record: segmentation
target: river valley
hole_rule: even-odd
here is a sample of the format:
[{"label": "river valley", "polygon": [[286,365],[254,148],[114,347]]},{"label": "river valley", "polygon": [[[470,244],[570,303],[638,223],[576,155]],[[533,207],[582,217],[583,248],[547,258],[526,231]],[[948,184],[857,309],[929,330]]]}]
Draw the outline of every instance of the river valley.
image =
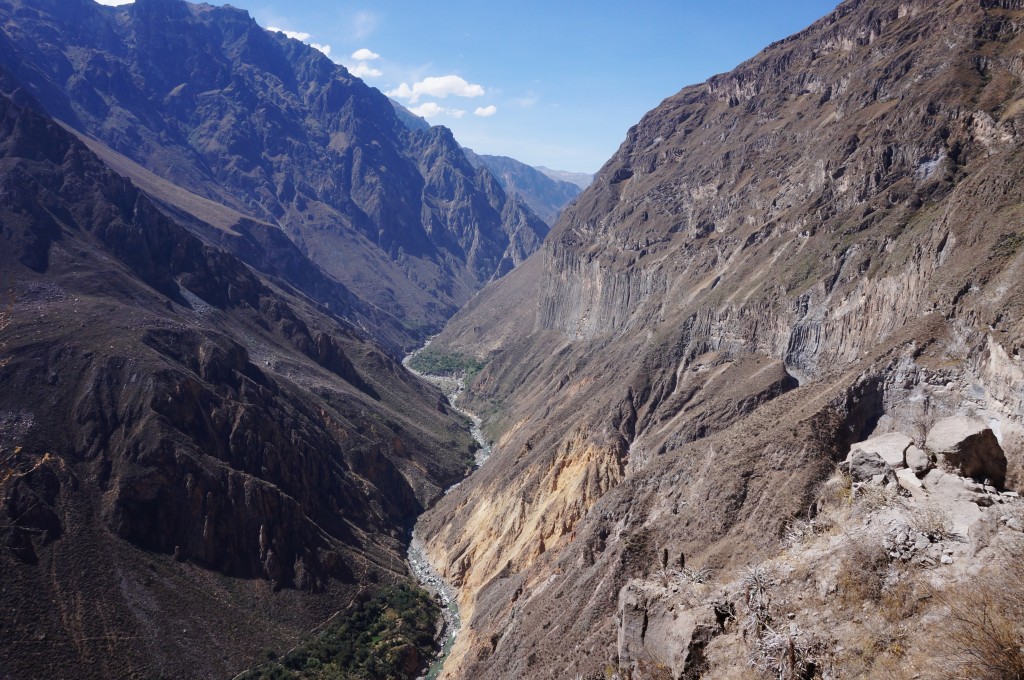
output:
[{"label": "river valley", "polygon": [[[407,560],[411,570],[423,588],[441,601],[444,624],[440,651],[421,680],[436,680],[443,672],[445,664],[462,626],[456,591],[442,577],[430,562],[421,539],[414,528],[407,556]],[[479,446],[475,454],[475,465],[477,469],[490,457],[491,445],[484,437],[481,420],[478,416],[458,407],[456,401],[465,387],[465,380],[461,378],[425,374],[415,370],[410,364],[413,358],[429,346],[429,340],[424,346],[403,358],[403,365],[410,371],[441,388],[454,409],[472,421],[471,433]],[[447,494],[460,484],[456,484],[446,489]]]}]

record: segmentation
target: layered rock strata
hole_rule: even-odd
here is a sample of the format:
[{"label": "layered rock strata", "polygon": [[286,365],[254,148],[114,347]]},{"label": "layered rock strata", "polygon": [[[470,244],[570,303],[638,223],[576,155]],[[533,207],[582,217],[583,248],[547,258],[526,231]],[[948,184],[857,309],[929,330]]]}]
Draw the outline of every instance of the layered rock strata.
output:
[{"label": "layered rock strata", "polygon": [[682,90],[643,118],[589,188],[564,214],[541,251],[503,281],[487,289],[454,318],[435,344],[488,361],[468,394],[496,440],[491,466],[428,513],[427,550],[461,587],[460,603],[468,625],[451,660],[454,677],[602,673],[619,665],[614,616],[622,587],[658,568],[663,553],[685,556],[687,567],[727,571],[777,553],[786,524],[813,508],[823,482],[855,443],[892,430],[911,433],[915,447],[901,450],[905,463],[927,472],[925,437],[937,419],[965,415],[987,424],[1007,455],[1006,487],[1021,484],[1021,405],[1019,382],[1024,331],[1022,324],[1020,207],[1023,203],[1021,13],[1017,3],[852,1],[804,31],[772,46],[734,71]]}]

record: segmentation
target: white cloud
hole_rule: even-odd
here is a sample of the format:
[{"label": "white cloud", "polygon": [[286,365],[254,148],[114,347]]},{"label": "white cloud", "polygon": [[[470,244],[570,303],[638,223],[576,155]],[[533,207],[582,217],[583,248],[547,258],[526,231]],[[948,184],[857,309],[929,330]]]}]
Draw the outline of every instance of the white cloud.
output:
[{"label": "white cloud", "polygon": [[531,108],[537,104],[539,100],[539,96],[533,93],[530,93],[525,96],[512,99],[512,101],[515,105],[524,108]]},{"label": "white cloud", "polygon": [[360,78],[375,77],[379,77],[383,75],[382,71],[372,67],[365,62],[360,62],[353,66],[349,66],[347,67],[351,74]]},{"label": "white cloud", "polygon": [[425,118],[435,118],[441,115],[445,115],[460,119],[466,112],[460,109],[450,109],[442,107],[435,102],[425,102],[419,106],[408,109],[416,115]]},{"label": "white cloud", "polygon": [[309,43],[311,47],[320,51],[326,56],[330,56],[331,50],[331,45],[323,45],[315,43]]},{"label": "white cloud", "polygon": [[495,115],[497,112],[497,107],[494,105],[489,105],[485,107],[479,107],[474,110],[474,115],[481,117],[489,117]]},{"label": "white cloud", "polygon": [[402,82],[399,87],[386,93],[387,96],[395,98],[406,99],[412,100],[414,96],[412,89],[408,85],[406,82]]},{"label": "white cloud", "polygon": [[308,41],[311,37],[310,33],[294,31],[291,31],[272,26],[265,29],[272,32],[278,32],[283,33],[286,37],[304,42]]},{"label": "white cloud", "polygon": [[429,96],[439,98],[444,98],[450,95],[470,98],[484,96],[486,93],[484,88],[478,84],[472,84],[457,75],[447,75],[438,77],[428,77],[415,83],[411,87],[405,82],[401,83],[399,87],[386,94],[392,97],[407,99],[414,104],[422,96]]},{"label": "white cloud", "polygon": [[379,59],[380,55],[367,48],[362,48],[355,51],[351,56],[352,59],[358,61],[369,61]]},{"label": "white cloud", "polygon": [[361,11],[353,16],[352,23],[352,34],[355,39],[361,39],[366,37],[375,31],[379,21],[377,16],[371,12],[367,11]]}]

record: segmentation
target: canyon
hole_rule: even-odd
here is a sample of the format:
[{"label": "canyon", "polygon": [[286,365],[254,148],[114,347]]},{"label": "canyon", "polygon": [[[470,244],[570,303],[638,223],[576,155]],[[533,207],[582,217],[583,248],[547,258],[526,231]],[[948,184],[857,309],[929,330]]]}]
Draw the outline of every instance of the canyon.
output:
[{"label": "canyon", "polygon": [[[663,677],[745,677],[747,648],[733,614],[747,607],[739,579],[743,570],[783,556],[787,530],[816,511],[830,478],[853,444],[890,431],[912,434],[923,450],[931,423],[956,414],[992,424],[1007,458],[1006,489],[1020,488],[1022,469],[1020,238],[1021,23],[1024,10],[1017,2],[852,2],[724,75],[682,90],[645,116],[579,199],[562,216],[538,254],[462,308],[433,343],[439,349],[485,362],[465,396],[495,442],[493,461],[425,514],[423,538],[432,561],[458,590],[465,625],[448,664],[453,677]],[[850,638],[819,649],[818,666],[854,667],[853,656],[873,653]],[[944,677],[908,654],[885,659],[897,677]],[[678,563],[702,577],[676,595],[658,579]],[[827,595],[803,591],[806,629],[831,606]],[[660,640],[629,629],[632,617],[646,622],[662,616]],[[936,591],[955,587],[958,576],[937,574],[930,583]],[[687,631],[704,630],[703,643],[690,645]],[[928,620],[921,611],[891,628]],[[862,665],[867,678],[883,673],[880,666]],[[994,561],[977,551],[975,570]]]},{"label": "canyon", "polygon": [[[415,677],[428,667],[430,600],[410,593],[415,577],[457,604],[458,634],[445,654],[442,678],[1001,678],[1021,670],[1024,449],[1024,144],[1024,4],[1018,0],[853,0],[727,73],[684,88],[644,116],[588,185],[567,187],[514,160],[464,151],[449,130],[423,122],[310,47],[260,27],[242,10],[166,0],[103,8],[89,0],[0,0],[0,260],[11,292],[0,322],[0,550],[3,677],[319,677],[333,661],[315,656],[375,612],[359,672],[331,667],[341,677]],[[445,390],[408,367],[446,372]]]}]

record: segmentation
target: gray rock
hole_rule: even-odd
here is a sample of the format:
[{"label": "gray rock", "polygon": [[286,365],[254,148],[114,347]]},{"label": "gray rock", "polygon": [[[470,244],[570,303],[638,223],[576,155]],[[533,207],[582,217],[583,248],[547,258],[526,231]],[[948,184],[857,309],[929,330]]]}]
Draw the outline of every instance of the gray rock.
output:
[{"label": "gray rock", "polygon": [[876,453],[856,448],[852,448],[847,460],[850,475],[854,482],[872,481],[876,475],[888,476],[894,470]]},{"label": "gray rock", "polygon": [[855,444],[851,447],[851,458],[854,451],[862,451],[877,454],[887,464],[894,469],[906,466],[905,453],[912,444],[910,437],[899,432],[895,432],[871,438],[863,442]]},{"label": "gray rock", "polygon": [[1024,523],[1018,518],[1011,518],[1007,520],[1006,525],[1009,528],[1019,532],[1024,532]]},{"label": "gray rock", "polygon": [[951,556],[947,555],[943,555],[941,558],[941,563],[944,564],[952,564],[954,560]]},{"label": "gray rock", "polygon": [[921,476],[933,467],[932,461],[926,452],[916,446],[912,445],[905,451],[905,460],[907,467],[911,469],[916,475]]},{"label": "gray rock", "polygon": [[938,421],[932,428],[927,437],[926,446],[940,461],[959,471],[965,476],[980,480],[989,480],[991,484],[1000,487],[1005,483],[1007,463],[1004,453],[991,429],[985,423],[969,417],[958,416]]}]

